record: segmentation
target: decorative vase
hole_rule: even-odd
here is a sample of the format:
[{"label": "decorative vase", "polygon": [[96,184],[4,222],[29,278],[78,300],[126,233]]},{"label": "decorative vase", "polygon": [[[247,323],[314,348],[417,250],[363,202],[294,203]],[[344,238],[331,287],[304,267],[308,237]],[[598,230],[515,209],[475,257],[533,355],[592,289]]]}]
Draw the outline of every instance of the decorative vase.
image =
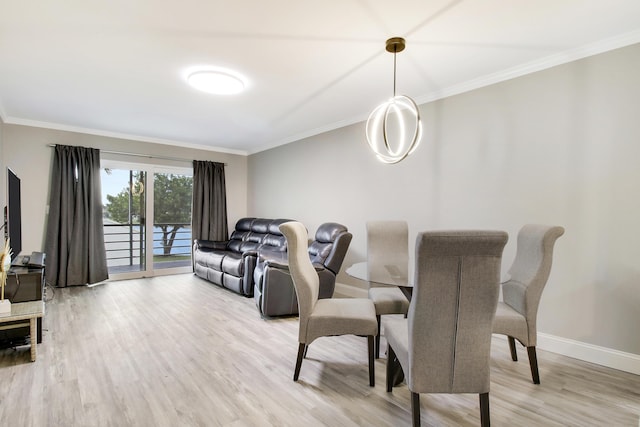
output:
[{"label": "decorative vase", "polygon": [[8,272],[11,266],[11,258],[12,252],[10,246],[10,241],[7,239],[5,242],[3,250],[0,253],[0,316],[6,316],[11,314],[11,301],[4,299],[4,291]]}]

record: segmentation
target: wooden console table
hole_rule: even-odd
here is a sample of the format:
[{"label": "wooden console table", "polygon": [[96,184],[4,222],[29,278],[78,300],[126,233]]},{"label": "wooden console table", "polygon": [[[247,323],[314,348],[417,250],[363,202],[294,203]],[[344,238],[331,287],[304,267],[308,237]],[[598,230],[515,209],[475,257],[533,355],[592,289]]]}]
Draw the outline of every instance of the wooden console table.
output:
[{"label": "wooden console table", "polygon": [[[44,279],[44,269],[24,266],[12,266],[7,277],[5,292],[5,297],[13,303],[19,303],[31,301],[43,301]],[[29,334],[29,330],[23,327],[21,331],[17,329],[13,331],[5,333],[4,335],[10,334],[9,338],[16,337],[25,336]],[[38,317],[37,326],[37,343],[42,343],[42,327],[43,319]]]},{"label": "wooden console table", "polygon": [[44,317],[44,302],[40,300],[41,301],[31,301],[11,304],[11,314],[4,316],[0,316],[0,330],[13,329],[26,326],[29,326],[31,346],[31,361],[36,361],[37,333],[37,319]]}]

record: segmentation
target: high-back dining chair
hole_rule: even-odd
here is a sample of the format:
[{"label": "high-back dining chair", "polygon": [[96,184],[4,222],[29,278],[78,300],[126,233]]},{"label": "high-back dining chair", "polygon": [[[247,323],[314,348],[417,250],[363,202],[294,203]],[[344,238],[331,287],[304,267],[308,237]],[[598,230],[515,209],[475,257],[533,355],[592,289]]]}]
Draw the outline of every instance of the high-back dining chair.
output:
[{"label": "high-back dining chair", "polygon": [[539,304],[543,290],[549,277],[552,264],[554,244],[558,238],[564,234],[564,227],[532,224],[527,224],[518,232],[516,253],[513,263],[508,272],[511,278],[502,284],[503,302],[499,302],[493,326],[493,333],[507,335],[512,359],[517,362],[517,353],[515,343],[515,338],[527,348],[533,383],[540,384],[536,352],[537,334],[537,328],[536,323]]},{"label": "high-back dining chair", "polygon": [[407,319],[385,319],[385,332],[388,344],[387,367],[387,391],[391,392],[396,371],[400,366],[403,371],[412,397],[411,402],[413,425],[420,426],[420,393],[479,393],[482,426],[490,426],[489,407],[491,330],[499,295],[499,286],[502,252],[508,238],[507,233],[502,231],[473,231],[439,231],[419,233],[416,240],[415,276],[413,292]]},{"label": "high-back dining chair", "polygon": [[[366,223],[367,241],[366,240],[368,276],[371,280],[375,280],[376,269],[382,268],[386,265],[392,265],[399,269],[398,273],[408,278],[409,253],[408,248],[408,225],[406,221],[370,221]],[[394,314],[407,314],[409,306],[409,301],[399,288],[390,286],[375,286],[370,283],[367,296],[373,301],[375,307],[378,327],[375,343],[375,350],[376,358],[380,357],[381,319],[381,315]]]},{"label": "high-back dining chair", "polygon": [[319,285],[319,277],[310,260],[307,249],[307,231],[303,224],[296,222],[288,222],[280,225],[280,230],[287,239],[289,268],[297,295],[299,310],[299,344],[297,360],[293,380],[298,381],[302,361],[306,354],[309,345],[316,339],[324,336],[353,335],[364,336],[368,338],[369,381],[372,388],[375,384],[374,357],[374,339],[377,329],[374,305],[371,300],[364,298],[338,298],[318,299]]}]

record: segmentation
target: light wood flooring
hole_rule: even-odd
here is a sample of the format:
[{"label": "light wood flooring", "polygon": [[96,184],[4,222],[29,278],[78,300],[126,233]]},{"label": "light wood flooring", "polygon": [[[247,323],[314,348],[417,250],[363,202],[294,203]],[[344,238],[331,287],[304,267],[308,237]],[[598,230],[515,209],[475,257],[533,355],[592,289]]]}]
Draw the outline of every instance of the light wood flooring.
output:
[{"label": "light wood flooring", "polygon": [[[29,346],[0,350],[0,426],[306,426],[410,426],[410,395],[405,385],[394,388],[393,393],[385,392],[385,356],[376,362],[376,387],[368,387],[366,339],[355,336],[322,338],[312,343],[297,383],[292,381],[297,349],[297,317],[263,321],[253,301],[218,287],[189,274],[115,282],[97,286],[57,289],[54,298],[46,304],[43,343],[38,345],[37,362],[29,362]],[[538,353],[542,385],[532,385],[525,349],[519,347],[519,363],[510,360],[506,339],[495,336],[492,347],[490,409],[493,426],[640,426],[640,377],[542,351]],[[421,395],[422,426],[480,426],[478,395]]]}]

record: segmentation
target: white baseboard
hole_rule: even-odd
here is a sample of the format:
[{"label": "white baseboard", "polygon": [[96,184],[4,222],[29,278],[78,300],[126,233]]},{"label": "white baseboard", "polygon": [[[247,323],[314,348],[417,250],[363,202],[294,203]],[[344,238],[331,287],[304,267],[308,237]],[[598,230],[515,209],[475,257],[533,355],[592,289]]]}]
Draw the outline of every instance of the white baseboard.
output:
[{"label": "white baseboard", "polygon": [[[640,376],[640,355],[633,354],[607,348],[565,338],[542,333],[538,333],[538,342],[537,348],[580,360],[635,374]],[[342,297],[367,297],[367,290],[344,284],[336,283],[335,294]]]},{"label": "white baseboard", "polygon": [[549,351],[577,359],[593,363],[638,375],[640,375],[640,355],[624,352],[608,348],[542,333],[538,333],[538,342],[537,348]]}]

